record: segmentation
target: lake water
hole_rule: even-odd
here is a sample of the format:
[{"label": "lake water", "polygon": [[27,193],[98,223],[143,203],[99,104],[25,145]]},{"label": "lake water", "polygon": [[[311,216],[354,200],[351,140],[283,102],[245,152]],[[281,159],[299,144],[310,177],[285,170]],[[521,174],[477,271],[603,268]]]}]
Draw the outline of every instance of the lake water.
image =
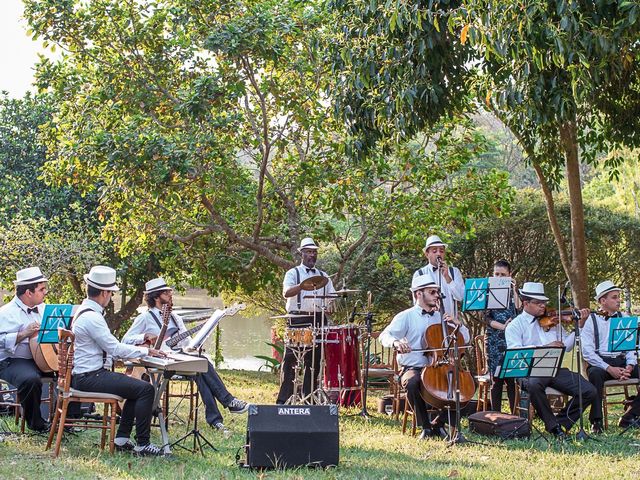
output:
[{"label": "lake water", "polygon": [[[265,362],[254,357],[256,355],[272,356],[271,347],[265,342],[270,342],[270,331],[272,322],[267,316],[255,317],[248,317],[243,315],[243,310],[231,317],[225,317],[220,321],[222,354],[225,360],[220,368],[244,370],[258,370]],[[174,294],[174,305],[182,307],[198,307],[219,308],[223,307],[221,299],[209,296],[205,290],[197,289],[189,289],[182,295]],[[207,351],[212,352],[212,346]]]}]

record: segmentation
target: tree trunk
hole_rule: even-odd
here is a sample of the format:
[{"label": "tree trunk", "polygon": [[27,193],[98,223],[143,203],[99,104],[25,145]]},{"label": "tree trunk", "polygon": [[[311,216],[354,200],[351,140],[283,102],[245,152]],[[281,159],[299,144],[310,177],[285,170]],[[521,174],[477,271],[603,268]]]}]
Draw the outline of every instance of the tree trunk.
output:
[{"label": "tree trunk", "polygon": [[565,267],[565,272],[572,283],[572,289],[574,302],[577,308],[585,308],[589,306],[587,255],[586,239],[584,219],[584,210],[577,140],[577,128],[574,121],[569,121],[560,126],[560,137],[566,160],[566,175],[568,188],[571,223],[571,233],[572,255],[571,269],[567,272]]}]

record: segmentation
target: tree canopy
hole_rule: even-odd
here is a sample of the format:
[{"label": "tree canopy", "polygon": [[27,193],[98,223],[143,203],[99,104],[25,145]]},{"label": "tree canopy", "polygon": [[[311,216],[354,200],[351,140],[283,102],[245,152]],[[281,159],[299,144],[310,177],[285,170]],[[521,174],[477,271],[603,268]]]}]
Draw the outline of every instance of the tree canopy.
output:
[{"label": "tree canopy", "polygon": [[153,251],[158,245],[180,245],[189,279],[213,292],[242,290],[247,292],[281,283],[281,269],[293,266],[299,239],[309,235],[335,250],[334,279],[349,278],[376,245],[403,241],[417,250],[432,229],[472,232],[476,219],[506,213],[512,196],[505,173],[472,169],[468,163],[486,150],[486,140],[473,126],[458,118],[436,124],[415,141],[403,142],[384,152],[373,152],[356,163],[346,154],[349,136],[342,121],[333,115],[334,78],[324,52],[328,39],[326,12],[317,2],[250,0],[235,2],[178,0],[156,1],[105,0],[93,2],[28,1],[25,12],[35,37],[56,45],[64,52],[59,61],[43,60],[38,69],[38,86],[54,95],[58,108],[54,117],[42,130],[48,147],[55,153],[45,167],[45,177],[58,185],[71,184],[84,193],[97,195],[105,237],[114,242],[123,258],[135,251]]},{"label": "tree canopy", "polygon": [[[401,127],[394,130],[401,136],[412,135],[451,112],[472,112],[482,105],[490,110],[510,128],[534,166],[545,195],[550,223],[566,275],[571,280],[579,304],[587,304],[587,255],[579,165],[581,161],[593,162],[606,152],[637,144],[638,108],[640,104],[638,42],[640,4],[626,0],[566,1],[529,0],[525,1],[467,0],[456,2],[410,2],[392,3],[373,0],[349,2],[335,1],[329,4],[336,10],[338,40],[333,62],[338,74],[345,77],[339,89],[341,113],[365,147],[380,138],[393,136],[390,129],[382,126],[401,122]],[[571,212],[571,244],[567,245],[556,215],[552,192],[560,185],[564,171],[566,176]],[[384,65],[367,63],[369,57],[362,54],[363,43],[376,59],[388,48],[402,60],[402,67],[390,70]],[[614,154],[606,162],[614,175],[621,158]],[[437,65],[445,70],[438,75],[423,75]],[[368,67],[371,78],[362,82],[363,69]],[[388,104],[374,101],[381,91]],[[411,57],[416,51],[425,55],[418,60]],[[440,108],[431,108],[435,97]]]}]

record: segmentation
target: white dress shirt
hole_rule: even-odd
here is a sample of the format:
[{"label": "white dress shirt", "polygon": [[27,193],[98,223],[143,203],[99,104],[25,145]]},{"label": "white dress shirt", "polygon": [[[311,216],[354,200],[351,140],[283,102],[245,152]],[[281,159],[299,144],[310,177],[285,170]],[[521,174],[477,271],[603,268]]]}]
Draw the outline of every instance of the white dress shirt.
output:
[{"label": "white dress shirt", "polygon": [[[160,333],[162,322],[162,314],[160,309],[155,307],[137,316],[129,329],[123,337],[122,342],[126,344],[137,345],[144,343],[144,337],[146,333],[156,336]],[[167,328],[167,336],[171,336],[176,333],[181,333],[186,331],[187,329],[181,317],[175,313],[171,313],[169,324]],[[176,348],[181,346],[189,342],[189,338],[186,338],[176,345]],[[161,324],[159,325],[153,317],[152,312]]]},{"label": "white dress shirt", "polygon": [[[72,329],[75,336],[75,350],[73,374],[78,374],[95,371],[104,368],[111,368],[113,357],[126,359],[141,358],[148,355],[149,349],[145,347],[138,347],[121,343],[111,334],[103,315],[103,309],[98,303],[86,298],[78,309],[72,324]],[[103,363],[103,352],[107,354]],[[81,312],[88,310],[85,314]]]},{"label": "white dress shirt", "polygon": [[430,273],[436,283],[440,286],[442,295],[444,295],[444,299],[443,303],[445,313],[449,313],[451,315],[457,315],[457,307],[455,302],[462,302],[464,299],[465,286],[464,285],[464,279],[460,271],[457,267],[450,267],[453,274],[451,276],[453,277],[451,282],[447,283],[443,276],[438,274],[437,267],[430,264],[428,264],[423,267],[415,271],[413,277],[414,278],[420,275]]},{"label": "white dress shirt", "polygon": [[[385,347],[391,348],[396,340],[406,339],[411,348],[415,350],[425,349],[426,347],[424,340],[426,330],[430,325],[441,324],[440,312],[435,312],[431,315],[427,314],[423,314],[423,309],[418,304],[414,306],[397,314],[386,328],[381,333],[378,338],[380,343]],[[422,367],[428,364],[428,359],[423,352],[410,352],[402,354],[400,352],[397,356],[399,364],[406,367]],[[469,342],[470,337],[469,330],[463,324],[460,328],[460,333],[462,333],[465,343]]]},{"label": "white dress shirt", "polygon": [[531,347],[538,347],[543,346],[558,340],[562,342],[565,346],[567,351],[572,350],[575,342],[575,335],[573,332],[569,334],[560,326],[551,328],[548,332],[545,332],[533,315],[523,311],[520,315],[516,316],[507,326],[505,330],[505,335],[508,348]]},{"label": "white dress shirt", "polygon": [[[334,293],[335,291],[331,278],[329,278],[327,284],[322,288],[315,292],[302,290],[299,294],[286,298],[286,312],[298,311],[309,312],[320,311],[320,307],[324,304],[326,306],[333,300],[329,299],[313,299],[314,292],[318,295],[329,295]],[[286,272],[283,283],[283,296],[286,291],[306,279],[313,276],[322,275],[328,278],[327,274],[316,267],[307,273],[307,268],[302,264],[293,268]],[[299,281],[296,273],[296,269],[299,274]]]},{"label": "white dress shirt", "polygon": [[[592,313],[586,321],[584,326],[581,331],[582,349],[582,353],[585,360],[590,365],[606,370],[609,364],[604,361],[602,357],[616,358],[625,352],[609,352],[610,325],[610,319],[606,319],[602,316]],[[637,360],[635,351],[630,351],[625,354],[627,365],[637,365]],[[593,317],[595,317],[598,326],[599,342],[599,356],[596,352]],[[627,316],[625,313],[621,316]]]},{"label": "white dress shirt", "polygon": [[29,359],[33,358],[29,346],[29,338],[25,338],[21,342],[16,344],[17,336],[29,324],[35,322],[41,323],[44,304],[38,305],[38,312],[27,313],[28,308],[16,295],[12,300],[0,308],[0,361],[9,358],[24,358]]}]

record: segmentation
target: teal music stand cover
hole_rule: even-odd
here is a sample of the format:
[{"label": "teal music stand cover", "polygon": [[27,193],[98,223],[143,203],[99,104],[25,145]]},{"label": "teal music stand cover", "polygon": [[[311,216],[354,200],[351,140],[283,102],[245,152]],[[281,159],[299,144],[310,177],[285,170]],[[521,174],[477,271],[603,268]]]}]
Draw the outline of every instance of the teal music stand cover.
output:
[{"label": "teal music stand cover", "polygon": [[485,310],[487,306],[488,298],[489,278],[472,278],[470,279],[466,279],[465,284],[465,293],[462,307],[462,311],[470,311]]},{"label": "teal music stand cover", "polygon": [[496,374],[497,378],[522,378],[526,377],[539,378],[551,378],[555,376],[562,363],[565,347],[522,347],[520,348],[507,349],[502,363],[497,369]]},{"label": "teal music stand cover", "polygon": [[623,352],[636,350],[636,347],[638,343],[638,317],[634,316],[628,317],[610,317],[609,344],[609,352]]},{"label": "teal music stand cover", "polygon": [[74,305],[68,304],[47,304],[44,309],[43,316],[37,338],[38,343],[45,344],[53,344],[58,343],[58,327],[68,329],[70,328]]}]

